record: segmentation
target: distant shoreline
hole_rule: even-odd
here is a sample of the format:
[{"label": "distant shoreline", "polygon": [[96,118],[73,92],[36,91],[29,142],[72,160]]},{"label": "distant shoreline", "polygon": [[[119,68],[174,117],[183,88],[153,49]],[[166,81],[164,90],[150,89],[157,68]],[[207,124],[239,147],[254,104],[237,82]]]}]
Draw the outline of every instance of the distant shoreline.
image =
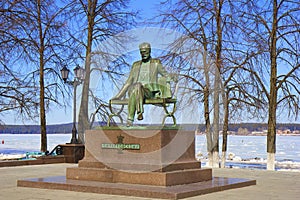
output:
[{"label": "distant shoreline", "polygon": [[[229,135],[258,135],[265,136],[268,128],[266,123],[230,123],[228,129]],[[12,125],[0,124],[0,134],[6,133],[11,134],[40,134],[40,125]],[[300,123],[278,123],[276,127],[277,131],[277,134],[286,134],[290,135],[295,134],[300,134]],[[73,123],[67,123],[63,124],[55,124],[47,125],[47,134],[67,134],[71,133],[73,127]],[[192,131],[198,130],[198,132],[205,133],[205,124],[178,124],[183,130]],[[92,127],[106,126],[106,122],[95,122]],[[156,126],[156,123],[151,125]],[[162,124],[158,124],[159,126]]]},{"label": "distant shoreline", "polygon": [[[9,134],[14,135],[40,135],[40,133],[0,133],[0,135],[5,135]],[[47,135],[52,134],[50,135],[63,134],[73,134],[71,132],[69,133],[47,133]]]},{"label": "distant shoreline", "polygon": [[[228,134],[228,136],[267,136],[267,134]],[[40,133],[0,133],[0,135],[9,135],[7,134],[16,135],[40,135]],[[275,134],[278,136],[300,136],[300,134],[294,134],[290,133],[292,134]],[[71,132],[69,133],[47,133],[47,135],[48,135],[52,134],[50,135],[65,134],[72,134]],[[205,135],[204,133],[198,133],[195,135],[202,135],[206,136]],[[223,136],[221,133],[219,136]]]},{"label": "distant shoreline", "polygon": [[[267,134],[228,134],[228,136],[267,136]],[[300,136],[300,134],[276,134],[276,136]],[[198,133],[195,135],[207,135],[203,133],[202,133]],[[219,136],[223,136],[221,133]]]}]

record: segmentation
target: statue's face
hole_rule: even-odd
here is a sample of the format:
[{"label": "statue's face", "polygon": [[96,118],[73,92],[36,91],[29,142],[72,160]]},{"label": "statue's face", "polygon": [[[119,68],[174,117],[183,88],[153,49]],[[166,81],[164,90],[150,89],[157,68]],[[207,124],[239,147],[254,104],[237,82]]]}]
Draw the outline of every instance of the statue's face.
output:
[{"label": "statue's face", "polygon": [[141,56],[143,61],[148,61],[150,57],[150,52],[151,52],[150,48],[141,48],[140,51]]}]

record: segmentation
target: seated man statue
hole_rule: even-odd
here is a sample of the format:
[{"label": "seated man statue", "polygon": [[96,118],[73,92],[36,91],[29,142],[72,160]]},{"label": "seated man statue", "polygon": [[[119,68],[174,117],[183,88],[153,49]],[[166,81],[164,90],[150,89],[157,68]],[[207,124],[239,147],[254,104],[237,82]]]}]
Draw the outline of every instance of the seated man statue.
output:
[{"label": "seated man statue", "polygon": [[[166,82],[170,82],[169,75],[163,67],[159,59],[151,58],[151,47],[149,43],[141,43],[139,47],[142,60],[134,62],[131,69],[130,74],[127,80],[117,95],[112,99],[120,99],[125,95],[127,91],[129,96],[128,109],[127,126],[132,126],[134,121],[135,111],[137,114],[137,120],[143,120],[143,116],[144,110],[143,106],[144,100],[157,97],[162,94],[162,88],[165,88],[159,83],[163,78]],[[171,94],[164,94],[164,97],[171,97]],[[161,76],[159,79],[159,75]]]}]

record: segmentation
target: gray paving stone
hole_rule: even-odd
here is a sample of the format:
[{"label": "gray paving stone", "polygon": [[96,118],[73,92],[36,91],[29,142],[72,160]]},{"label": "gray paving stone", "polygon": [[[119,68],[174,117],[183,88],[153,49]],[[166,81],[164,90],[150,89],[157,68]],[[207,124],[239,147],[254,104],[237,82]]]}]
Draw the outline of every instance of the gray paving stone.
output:
[{"label": "gray paving stone", "polygon": [[[262,170],[240,169],[213,169],[213,176],[238,178],[257,179],[257,185],[237,189],[233,189],[204,195],[187,198],[189,200],[214,200],[219,198],[223,200],[280,200],[284,199],[293,200],[299,199],[300,193],[300,172],[292,172],[270,171]],[[98,194],[75,192],[70,191],[52,190],[17,187],[17,180],[29,178],[56,176],[65,175],[65,170],[67,167],[78,166],[75,164],[51,164],[47,165],[22,166],[16,167],[6,167],[0,168],[0,200],[58,200],[56,199],[73,200],[77,199],[84,200],[122,200],[150,200],[146,198]]]}]

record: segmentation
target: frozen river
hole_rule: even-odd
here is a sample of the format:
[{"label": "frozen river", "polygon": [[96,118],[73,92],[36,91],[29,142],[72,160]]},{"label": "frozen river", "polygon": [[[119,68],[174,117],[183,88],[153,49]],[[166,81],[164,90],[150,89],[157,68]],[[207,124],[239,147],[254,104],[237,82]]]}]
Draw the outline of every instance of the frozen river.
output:
[{"label": "frozen river", "polygon": [[[266,136],[232,136],[228,136],[227,155],[233,155],[235,163],[230,161],[226,166],[235,167],[243,167],[264,168],[265,161],[267,156],[266,149]],[[39,151],[40,147],[40,134],[0,134],[0,156],[6,155],[21,154],[28,152],[32,152]],[[300,136],[283,136],[279,135],[276,139],[276,161],[278,162],[279,168],[289,169],[290,168],[300,170]],[[51,151],[56,145],[70,142],[71,134],[47,134],[48,146],[48,150]],[[205,135],[196,135],[196,155],[198,155],[198,159],[205,163],[207,154],[206,149],[206,139]],[[221,153],[222,138],[220,136],[220,151]]]}]

